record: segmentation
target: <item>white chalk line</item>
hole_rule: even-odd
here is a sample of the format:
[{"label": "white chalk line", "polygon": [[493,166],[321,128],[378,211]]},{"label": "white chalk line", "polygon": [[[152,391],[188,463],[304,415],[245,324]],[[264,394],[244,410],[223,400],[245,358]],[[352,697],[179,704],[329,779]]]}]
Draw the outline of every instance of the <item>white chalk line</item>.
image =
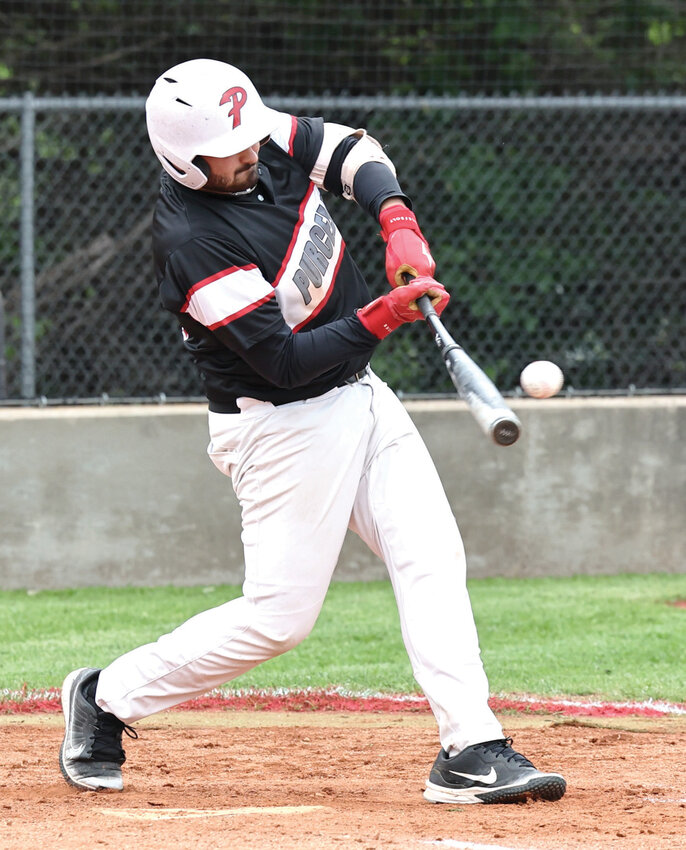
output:
[{"label": "white chalk line", "polygon": [[550,697],[521,696],[507,697],[502,695],[502,699],[511,699],[515,702],[525,704],[546,704],[574,708],[589,708],[642,711],[647,709],[666,715],[686,715],[686,706],[682,704],[677,704],[659,700],[629,701],[618,701],[578,700]]},{"label": "white chalk line", "polygon": [[128,820],[147,821],[152,821],[205,818],[213,817],[247,815],[286,815],[303,814],[328,808],[326,806],[316,806],[246,807],[242,807],[226,809],[209,809],[171,808],[165,807],[146,809],[113,809],[105,808],[97,810],[103,814]]},{"label": "white chalk line", "polygon": [[[648,709],[665,714],[686,715],[686,704],[678,704],[662,700],[624,701],[588,700],[549,696],[521,695],[511,695],[499,693],[491,695],[494,700],[502,699],[526,705],[540,703],[573,708],[586,708],[643,710]],[[339,687],[325,689],[309,688],[300,689],[278,688],[261,690],[257,689],[238,689],[216,688],[208,694],[226,698],[236,697],[265,696],[287,697],[293,695],[320,695],[337,696],[353,699],[385,699],[393,702],[406,703],[426,703],[426,697],[416,694],[387,693],[370,690],[357,691]]]},{"label": "white chalk line", "polygon": [[[686,716],[686,704],[673,703],[663,700],[625,701],[612,701],[560,698],[545,696],[492,694],[494,700],[502,699],[525,706],[532,704],[550,705],[551,708],[592,709],[626,711],[640,713],[647,709],[666,716]],[[261,697],[318,696],[330,696],[362,700],[367,699],[379,699],[386,700],[390,703],[409,704],[426,704],[426,698],[416,694],[397,694],[378,692],[369,690],[355,691],[339,687],[327,689],[306,688],[302,689],[279,688],[269,689],[240,689],[234,690],[219,688],[209,691],[207,696],[226,699],[257,696]],[[60,701],[60,693],[57,688],[45,689],[17,690],[2,688],[0,692],[0,700],[23,702],[34,700]]]}]

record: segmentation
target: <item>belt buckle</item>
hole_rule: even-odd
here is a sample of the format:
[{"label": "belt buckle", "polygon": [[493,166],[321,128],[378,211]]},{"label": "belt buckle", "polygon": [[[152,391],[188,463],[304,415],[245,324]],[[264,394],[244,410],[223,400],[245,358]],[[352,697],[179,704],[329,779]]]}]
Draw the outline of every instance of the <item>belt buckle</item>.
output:
[{"label": "belt buckle", "polygon": [[361,370],[354,373],[344,380],[341,385],[349,385],[358,382],[363,378],[369,374],[369,366],[367,365]]}]

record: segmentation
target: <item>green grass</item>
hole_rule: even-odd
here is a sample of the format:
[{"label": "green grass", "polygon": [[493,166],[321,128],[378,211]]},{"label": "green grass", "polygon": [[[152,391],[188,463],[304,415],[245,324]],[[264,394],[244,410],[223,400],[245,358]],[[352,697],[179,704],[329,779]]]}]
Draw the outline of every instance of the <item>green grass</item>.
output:
[{"label": "green grass", "polygon": [[[655,575],[600,577],[471,580],[469,587],[480,636],[482,653],[492,692],[533,693],[544,695],[597,695],[613,699],[661,699],[686,702],[686,610],[666,603],[686,597],[686,575]],[[115,657],[170,630],[193,614],[239,595],[238,587],[221,587],[96,589],[32,593],[17,591],[0,593],[0,687],[14,689],[58,686],[69,669],[83,665],[104,666]],[[234,682],[235,688],[322,687],[339,685],[353,690],[417,692],[401,639],[392,590],[387,582],[333,584],[313,634],[295,650],[262,665]],[[437,611],[445,604],[437,599]]]}]

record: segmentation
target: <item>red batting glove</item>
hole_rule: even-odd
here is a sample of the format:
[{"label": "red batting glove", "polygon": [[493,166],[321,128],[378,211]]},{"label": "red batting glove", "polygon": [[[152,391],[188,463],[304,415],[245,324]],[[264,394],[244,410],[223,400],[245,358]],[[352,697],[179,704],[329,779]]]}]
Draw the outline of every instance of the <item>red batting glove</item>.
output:
[{"label": "red batting glove", "polygon": [[433,276],[435,269],[435,262],[430,252],[428,244],[419,227],[414,213],[402,204],[398,203],[386,207],[380,214],[381,234],[387,244],[386,251],[386,273],[392,287],[404,285],[403,273],[409,273],[414,277]]},{"label": "red batting glove", "polygon": [[426,276],[413,279],[410,283],[403,285],[376,299],[357,311],[357,316],[365,328],[381,340],[403,324],[422,319],[423,315],[416,302],[421,295],[428,295],[436,312],[440,316],[449,300],[450,296],[443,286],[431,277]]}]

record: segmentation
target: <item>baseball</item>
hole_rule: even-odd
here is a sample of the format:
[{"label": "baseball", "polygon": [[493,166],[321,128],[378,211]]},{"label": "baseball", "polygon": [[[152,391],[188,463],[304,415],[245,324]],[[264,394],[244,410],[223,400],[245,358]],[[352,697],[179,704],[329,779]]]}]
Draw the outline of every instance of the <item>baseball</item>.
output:
[{"label": "baseball", "polygon": [[563,386],[564,376],[561,368],[551,361],[535,361],[528,364],[520,374],[520,385],[527,395],[540,399],[552,397],[558,393]]}]

